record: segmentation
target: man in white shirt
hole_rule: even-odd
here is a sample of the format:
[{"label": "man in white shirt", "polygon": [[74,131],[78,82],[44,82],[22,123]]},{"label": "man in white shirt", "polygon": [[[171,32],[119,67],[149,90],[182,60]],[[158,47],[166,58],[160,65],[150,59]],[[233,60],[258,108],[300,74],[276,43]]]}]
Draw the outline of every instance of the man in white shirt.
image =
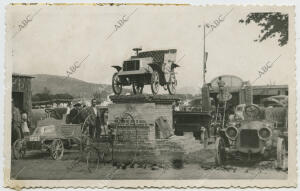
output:
[{"label": "man in white shirt", "polygon": [[21,128],[24,136],[29,136],[30,134],[29,125],[30,127],[30,125],[27,114],[26,112],[23,112],[21,116],[22,123],[21,124]]},{"label": "man in white shirt", "polygon": [[99,136],[100,134],[100,128],[99,124],[100,126],[99,116],[100,116],[96,107],[96,99],[92,99],[91,102],[91,108],[90,106],[88,110],[89,112],[89,130],[90,136],[94,138]]},{"label": "man in white shirt", "polygon": [[173,110],[176,111],[180,111],[180,105],[179,101],[176,101],[173,107]]}]

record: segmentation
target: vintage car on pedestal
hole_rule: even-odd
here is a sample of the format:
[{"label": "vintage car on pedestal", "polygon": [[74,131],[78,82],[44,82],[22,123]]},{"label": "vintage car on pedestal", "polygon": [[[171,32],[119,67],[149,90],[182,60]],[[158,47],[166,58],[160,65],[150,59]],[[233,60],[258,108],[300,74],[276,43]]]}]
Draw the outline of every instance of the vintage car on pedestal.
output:
[{"label": "vintage car on pedestal", "polygon": [[165,90],[168,90],[169,94],[175,94],[176,90],[177,82],[174,69],[179,66],[175,63],[177,49],[162,50],[148,51],[138,52],[143,49],[135,48],[134,51],[136,51],[136,55],[131,57],[123,62],[122,66],[113,66],[117,71],[112,78],[112,85],[113,91],[116,95],[120,95],[122,91],[122,86],[132,86],[133,92],[135,94],[141,94],[143,91],[144,85],[151,85],[151,90],[154,95],[158,93],[160,86],[163,86]]},{"label": "vintage car on pedestal", "polygon": [[251,105],[240,106],[244,108],[244,120],[237,117],[233,120],[228,122],[223,129],[220,129],[218,138],[216,140],[216,152],[215,161],[217,165],[223,165],[229,157],[244,157],[249,160],[253,158],[257,159],[260,157],[269,158],[271,153],[272,149],[277,149],[277,167],[284,169],[286,168],[285,160],[286,152],[286,148],[283,139],[276,133],[278,137],[274,136],[277,129],[277,123],[273,121],[269,121],[265,119],[264,110],[253,104],[249,104]]},{"label": "vintage car on pedestal", "polygon": [[63,156],[65,147],[67,149],[72,148],[72,144],[80,142],[81,126],[80,124],[64,124],[57,126],[53,125],[43,126],[38,127],[34,130],[33,134],[25,138],[16,140],[13,145],[13,155],[14,159],[22,159],[25,155],[27,150],[40,150],[44,152],[49,152],[52,159],[57,160],[61,159]]}]

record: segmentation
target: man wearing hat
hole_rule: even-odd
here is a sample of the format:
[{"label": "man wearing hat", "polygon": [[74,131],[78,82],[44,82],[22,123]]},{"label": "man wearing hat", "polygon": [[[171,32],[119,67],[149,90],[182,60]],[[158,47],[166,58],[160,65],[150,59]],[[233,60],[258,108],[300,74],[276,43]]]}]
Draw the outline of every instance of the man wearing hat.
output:
[{"label": "man wearing hat", "polygon": [[80,124],[80,119],[79,115],[81,107],[81,103],[77,102],[78,103],[74,104],[73,110],[72,108],[69,115],[69,119],[72,124]]},{"label": "man wearing hat", "polygon": [[96,99],[92,99],[91,101],[91,105],[88,109],[89,117],[89,133],[91,137],[99,137],[100,133],[100,114],[96,107]]},{"label": "man wearing hat", "polygon": [[217,83],[219,88],[219,92],[222,96],[223,95],[226,83],[223,81],[221,75],[219,78],[218,76],[218,80]]}]

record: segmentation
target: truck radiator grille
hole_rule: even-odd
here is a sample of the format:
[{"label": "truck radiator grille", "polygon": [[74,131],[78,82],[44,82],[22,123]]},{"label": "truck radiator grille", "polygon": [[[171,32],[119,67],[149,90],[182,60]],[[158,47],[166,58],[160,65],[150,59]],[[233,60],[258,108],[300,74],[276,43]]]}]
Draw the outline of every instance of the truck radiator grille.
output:
[{"label": "truck radiator grille", "polygon": [[256,148],[260,147],[259,146],[259,139],[257,130],[253,130],[245,129],[243,130],[241,130],[240,135],[240,139],[241,147]]}]

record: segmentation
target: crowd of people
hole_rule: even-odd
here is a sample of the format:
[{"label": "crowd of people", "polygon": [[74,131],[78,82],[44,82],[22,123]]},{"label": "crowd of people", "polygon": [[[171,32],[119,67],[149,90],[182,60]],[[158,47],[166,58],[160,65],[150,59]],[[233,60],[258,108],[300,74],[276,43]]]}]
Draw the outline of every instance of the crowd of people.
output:
[{"label": "crowd of people", "polygon": [[[97,104],[96,99],[92,99],[89,107],[78,102],[72,105],[69,103],[67,108],[66,115],[66,119],[65,124],[82,124],[83,131],[91,137],[99,137],[100,135],[104,135],[108,133],[108,129],[107,125],[108,115],[107,110],[101,110],[96,107]],[[12,143],[19,139],[23,139],[24,137],[29,136],[32,131],[31,124],[28,115],[27,111],[19,109],[12,99],[12,116],[11,125]]]},{"label": "crowd of people", "polygon": [[95,98],[91,100],[91,106],[89,107],[85,107],[87,106],[80,104],[82,103],[75,103],[71,109],[71,105],[68,105],[68,107],[66,115],[66,123],[69,124],[82,124],[83,126],[83,132],[87,132],[88,133],[90,137],[100,137],[98,136],[107,134],[107,120],[108,116],[107,111],[101,111],[96,107],[97,103]]}]

